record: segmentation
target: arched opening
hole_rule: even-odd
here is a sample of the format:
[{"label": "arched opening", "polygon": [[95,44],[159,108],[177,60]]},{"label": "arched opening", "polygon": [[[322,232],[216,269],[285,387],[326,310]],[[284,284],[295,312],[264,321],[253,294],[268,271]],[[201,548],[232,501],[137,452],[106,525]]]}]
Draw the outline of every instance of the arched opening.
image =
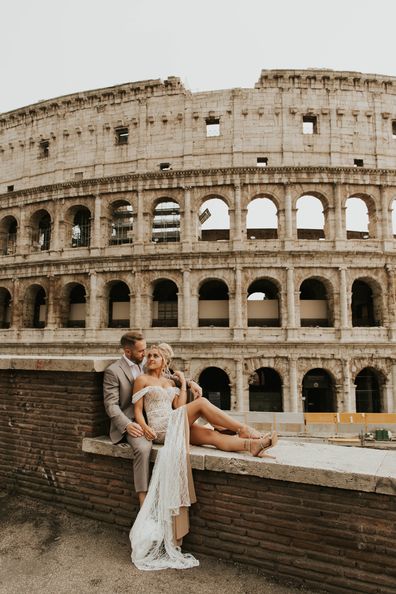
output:
[{"label": "arched opening", "polygon": [[46,291],[39,285],[32,285],[27,289],[24,300],[24,327],[31,328],[41,328],[46,327],[47,319]]},{"label": "arched opening", "polygon": [[205,201],[199,210],[199,222],[200,224],[199,239],[205,241],[209,241],[228,240],[230,236],[230,223],[229,210],[227,204],[221,198],[212,198]]},{"label": "arched opening", "polygon": [[16,219],[12,216],[6,216],[1,222],[0,227],[1,249],[1,255],[12,255],[16,253],[17,229],[17,223]]},{"label": "arched opening", "polygon": [[300,318],[302,327],[326,327],[331,325],[329,313],[329,308],[327,291],[324,283],[317,279],[311,278],[303,281],[300,287]]},{"label": "arched opening", "polygon": [[11,295],[9,291],[5,288],[0,288],[0,329],[7,329],[10,327],[11,317]]},{"label": "arched opening", "polygon": [[368,239],[373,235],[370,231],[370,217],[367,203],[362,198],[356,197],[351,197],[346,200],[346,223],[347,239],[354,239],[361,240]]},{"label": "arched opening", "polygon": [[120,201],[112,204],[111,207],[111,217],[110,240],[110,245],[119,245],[133,243],[133,207],[126,201]]},{"label": "arched opening", "polygon": [[280,327],[280,322],[278,289],[274,283],[266,279],[260,279],[253,282],[248,289],[248,301],[247,306],[248,322],[248,326],[269,327]]},{"label": "arched opening", "polygon": [[226,372],[218,367],[208,367],[202,371],[199,377],[199,384],[202,388],[203,392],[203,396],[207,398],[212,403],[219,408],[225,410],[230,410],[231,405],[230,388],[230,381]]},{"label": "arched opening", "polygon": [[247,217],[247,239],[276,239],[278,235],[278,222],[277,207],[271,199],[267,198],[255,198],[248,204]]},{"label": "arched opening", "polygon": [[357,327],[366,327],[381,326],[381,313],[379,289],[377,286],[375,294],[372,287],[366,282],[360,279],[353,281],[352,290],[352,326]]},{"label": "arched opening", "polygon": [[71,232],[72,242],[72,247],[78,248],[79,247],[89,247],[91,238],[91,214],[88,208],[84,207],[79,207],[75,212],[72,222],[72,228]]},{"label": "arched opening", "polygon": [[369,413],[376,413],[383,412],[383,408],[382,404],[383,400],[382,394],[383,388],[383,379],[376,370],[366,367],[355,377],[356,412]]},{"label": "arched opening", "polygon": [[152,327],[178,327],[178,289],[176,284],[170,280],[160,280],[155,283],[153,293],[153,312]]},{"label": "arched opening", "polygon": [[109,291],[108,308],[108,327],[115,328],[128,328],[130,325],[130,290],[126,283],[121,281],[112,283]]},{"label": "arched opening", "polygon": [[249,410],[260,412],[283,412],[283,407],[282,382],[280,376],[274,369],[267,367],[263,367],[254,371],[249,380]]},{"label": "arched opening", "polygon": [[305,412],[336,412],[337,408],[336,400],[335,387],[333,379],[328,372],[319,368],[311,370],[304,375],[302,386],[302,394]]},{"label": "arched opening", "polygon": [[296,215],[297,235],[298,239],[317,240],[325,238],[325,221],[323,204],[319,198],[311,195],[302,195],[297,201],[296,205],[297,211]]},{"label": "arched opening", "polygon": [[211,280],[202,284],[199,291],[199,326],[216,326],[225,327],[229,326],[229,301],[228,288],[225,282],[218,280]]},{"label": "arched opening", "polygon": [[180,207],[178,203],[172,200],[160,201],[155,208],[153,216],[152,241],[157,243],[166,242],[176,242],[180,241]]},{"label": "arched opening", "polygon": [[46,210],[40,210],[33,215],[31,223],[32,227],[32,240],[33,248],[38,251],[47,251],[50,249],[51,237],[51,218],[49,214]]},{"label": "arched opening", "polygon": [[68,291],[68,314],[66,326],[72,328],[84,328],[86,324],[86,294],[85,287],[80,284],[72,284],[67,287]]}]

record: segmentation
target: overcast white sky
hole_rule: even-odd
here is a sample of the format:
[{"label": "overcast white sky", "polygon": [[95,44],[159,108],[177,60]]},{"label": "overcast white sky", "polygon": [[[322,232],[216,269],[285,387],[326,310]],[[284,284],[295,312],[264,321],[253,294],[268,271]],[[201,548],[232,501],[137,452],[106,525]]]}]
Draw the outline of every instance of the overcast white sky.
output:
[{"label": "overcast white sky", "polygon": [[391,0],[255,0],[102,0],[2,0],[0,45],[1,69],[0,113],[41,100],[83,90],[103,87],[133,81],[177,75],[191,91],[238,87],[253,87],[262,69],[321,67],[396,75],[396,46],[394,33],[396,12],[396,2]]}]

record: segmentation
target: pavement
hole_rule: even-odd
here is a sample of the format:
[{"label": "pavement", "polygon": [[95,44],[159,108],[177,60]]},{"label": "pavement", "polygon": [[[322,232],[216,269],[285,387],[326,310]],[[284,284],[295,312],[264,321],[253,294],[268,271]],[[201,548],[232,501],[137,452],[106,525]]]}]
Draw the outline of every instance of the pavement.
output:
[{"label": "pavement", "polygon": [[262,575],[259,571],[200,555],[200,566],[189,570],[169,570],[153,572],[141,572],[131,564],[128,534],[116,527],[69,513],[60,508],[25,497],[11,495],[0,491],[0,594],[228,594],[317,594],[313,591],[297,587],[285,582],[281,583]]}]

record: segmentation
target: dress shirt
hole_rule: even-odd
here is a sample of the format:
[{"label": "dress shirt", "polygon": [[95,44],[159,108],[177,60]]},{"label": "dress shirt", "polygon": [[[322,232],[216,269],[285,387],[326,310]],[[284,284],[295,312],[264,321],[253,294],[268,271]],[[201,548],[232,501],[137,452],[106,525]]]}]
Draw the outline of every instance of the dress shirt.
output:
[{"label": "dress shirt", "polygon": [[127,358],[124,353],[124,355],[123,356],[127,363],[130,368],[132,377],[134,381],[139,375],[143,374],[143,361],[141,365]]}]

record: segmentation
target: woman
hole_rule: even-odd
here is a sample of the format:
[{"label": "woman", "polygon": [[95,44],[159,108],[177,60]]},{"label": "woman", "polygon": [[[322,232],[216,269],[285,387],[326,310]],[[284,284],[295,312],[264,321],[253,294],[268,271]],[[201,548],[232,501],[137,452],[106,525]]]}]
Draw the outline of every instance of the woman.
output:
[{"label": "woman", "polygon": [[[183,554],[177,544],[174,531],[174,517],[195,500],[190,476],[188,460],[188,443],[195,445],[211,445],[223,451],[249,451],[253,456],[266,457],[265,450],[276,445],[277,437],[275,432],[262,436],[246,425],[240,423],[212,404],[206,398],[199,398],[187,404],[186,379],[181,371],[173,373],[180,384],[180,388],[175,387],[175,382],[167,377],[169,363],[173,355],[171,347],[165,343],[151,346],[147,354],[146,373],[135,380],[133,398],[135,419],[143,429],[146,438],[155,442],[165,444],[158,453],[147,495],[130,533],[132,548],[132,560],[139,569],[189,568],[199,563],[192,555]],[[236,435],[227,435],[195,424],[196,420],[202,416],[213,425],[221,426],[236,433]],[[142,412],[146,412],[147,422]]]}]

